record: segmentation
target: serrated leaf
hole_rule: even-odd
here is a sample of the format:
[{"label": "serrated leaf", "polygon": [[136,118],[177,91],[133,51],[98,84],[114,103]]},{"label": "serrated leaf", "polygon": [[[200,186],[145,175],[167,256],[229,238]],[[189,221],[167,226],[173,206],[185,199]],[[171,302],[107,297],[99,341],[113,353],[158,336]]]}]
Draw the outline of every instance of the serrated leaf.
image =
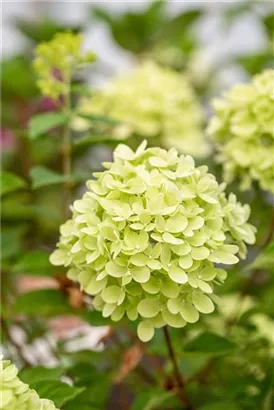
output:
[{"label": "serrated leaf", "polygon": [[220,354],[225,354],[230,351],[231,351],[236,347],[235,344],[230,341],[226,338],[210,332],[205,332],[200,334],[196,337],[186,344],[185,349],[187,351],[192,351],[204,353],[210,353],[219,355]]},{"label": "serrated leaf", "polygon": [[25,188],[27,185],[26,181],[25,181],[20,177],[10,172],[4,171],[2,171],[1,174],[1,192],[0,190],[1,196],[10,192],[13,192],[22,188]]},{"label": "serrated leaf", "polygon": [[42,380],[31,384],[30,387],[34,389],[38,392],[39,396],[43,398],[46,398],[53,401],[58,408],[60,408],[83,392],[85,389],[85,387],[73,387],[66,384],[60,381],[54,380]]},{"label": "serrated leaf", "polygon": [[53,113],[49,113],[39,114],[31,118],[29,125],[29,138],[31,139],[35,139],[44,134],[48,131],[52,129],[65,124],[68,123],[69,117],[61,113],[57,113],[51,112]]},{"label": "serrated leaf", "polygon": [[43,251],[32,251],[24,254],[22,258],[17,262],[13,268],[13,272],[22,274],[23,273],[30,275],[34,275],[47,276],[51,274],[53,270],[52,266],[49,261],[49,254]]},{"label": "serrated leaf", "polygon": [[31,169],[30,174],[32,182],[32,188],[35,189],[50,185],[53,185],[63,183],[67,181],[66,177],[53,171],[41,166],[38,166]]},{"label": "serrated leaf", "polygon": [[41,289],[22,294],[18,296],[13,307],[13,312],[33,316],[55,316],[59,314],[72,313],[72,310],[68,303],[66,299],[58,290],[52,289]]},{"label": "serrated leaf", "polygon": [[45,380],[57,380],[63,375],[64,371],[64,369],[60,366],[51,368],[47,368],[42,366],[37,366],[37,367],[22,369],[19,374],[20,380],[21,380],[25,383],[30,384],[40,381]]}]

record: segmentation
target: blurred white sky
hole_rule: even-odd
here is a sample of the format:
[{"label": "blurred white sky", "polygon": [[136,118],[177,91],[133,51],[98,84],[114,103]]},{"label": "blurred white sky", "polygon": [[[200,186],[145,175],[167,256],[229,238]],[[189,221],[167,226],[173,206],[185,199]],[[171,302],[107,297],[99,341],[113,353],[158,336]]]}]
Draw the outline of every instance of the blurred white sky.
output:
[{"label": "blurred white sky", "polygon": [[[17,17],[31,19],[41,16],[49,15],[59,20],[70,23],[86,24],[85,37],[85,47],[93,50],[97,53],[99,58],[109,65],[112,71],[119,71],[127,69],[132,63],[131,57],[112,42],[109,32],[104,24],[88,24],[88,14],[87,9],[92,5],[101,6],[115,13],[120,13],[126,10],[141,9],[148,6],[149,0],[139,1],[62,1],[18,1],[4,0],[2,4],[2,58],[18,53],[27,42],[17,31],[11,22]],[[246,53],[260,49],[264,41],[264,34],[253,16],[246,14],[241,17],[229,32],[223,32],[220,22],[220,9],[235,3],[239,4],[242,0],[236,1],[168,1],[169,12],[175,14],[185,9],[199,6],[203,6],[207,11],[207,16],[201,23],[199,27],[200,36],[204,45],[203,49],[209,59],[221,59],[232,53]],[[233,72],[226,75],[234,77]],[[231,83],[228,77],[226,82]],[[263,6],[263,2],[257,3]]]}]

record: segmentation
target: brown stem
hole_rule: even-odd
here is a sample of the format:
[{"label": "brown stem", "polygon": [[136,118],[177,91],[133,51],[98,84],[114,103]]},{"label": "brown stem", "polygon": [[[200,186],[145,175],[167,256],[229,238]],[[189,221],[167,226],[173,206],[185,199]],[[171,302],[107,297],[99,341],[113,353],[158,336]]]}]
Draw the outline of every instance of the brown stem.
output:
[{"label": "brown stem", "polygon": [[171,362],[172,362],[173,366],[174,377],[177,383],[179,390],[179,396],[181,400],[184,405],[186,410],[194,410],[194,408],[190,402],[186,392],[186,388],[185,383],[183,377],[180,372],[176,357],[172,344],[171,338],[167,326],[164,326],[163,331],[164,336],[167,346]]}]

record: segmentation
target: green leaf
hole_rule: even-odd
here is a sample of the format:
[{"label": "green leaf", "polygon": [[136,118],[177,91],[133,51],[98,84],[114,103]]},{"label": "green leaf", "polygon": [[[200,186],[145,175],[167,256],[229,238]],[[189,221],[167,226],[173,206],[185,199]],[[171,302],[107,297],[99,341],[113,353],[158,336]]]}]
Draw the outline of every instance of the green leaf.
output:
[{"label": "green leaf", "polygon": [[81,147],[87,145],[102,144],[106,144],[111,146],[115,146],[119,144],[124,142],[124,140],[118,139],[114,139],[114,138],[101,135],[102,136],[92,135],[85,135],[83,136],[78,138],[74,140],[73,145],[76,148]]},{"label": "green leaf", "polygon": [[31,251],[24,254],[23,256],[16,264],[13,268],[13,272],[22,274],[23,273],[31,275],[35,275],[46,276],[51,275],[53,268],[49,261],[49,254],[43,251]]},{"label": "green leaf", "polygon": [[121,123],[121,121],[117,120],[101,115],[91,115],[83,114],[79,113],[78,116],[91,122],[91,123],[98,122],[103,122],[101,123],[116,125]]},{"label": "green leaf", "polygon": [[252,264],[247,266],[247,270],[254,269],[265,269],[273,272],[274,274],[274,242],[270,244],[260,253]]},{"label": "green leaf", "polygon": [[204,332],[199,335],[186,344],[185,349],[187,351],[194,351],[204,353],[210,353],[219,355],[220,354],[225,354],[231,351],[235,348],[235,344],[231,342],[226,338],[210,332]]},{"label": "green leaf", "polygon": [[1,261],[3,261],[16,256],[21,252],[24,246],[24,237],[28,228],[27,225],[24,224],[16,226],[8,224],[1,227]]},{"label": "green leaf", "polygon": [[113,325],[113,323],[110,318],[105,318],[103,317],[101,312],[95,311],[88,311],[83,314],[82,318],[92,326],[109,326]]},{"label": "green leaf", "polygon": [[31,169],[30,174],[32,182],[32,188],[35,189],[43,187],[50,185],[60,184],[66,182],[68,179],[64,176],[46,168],[47,167],[38,166]]},{"label": "green leaf", "polygon": [[240,407],[235,403],[227,401],[220,401],[218,402],[217,402],[205,405],[206,406],[199,407],[199,410],[241,410],[241,407]]},{"label": "green leaf", "polygon": [[19,189],[24,188],[27,186],[26,181],[14,174],[10,172],[5,171],[1,171],[1,196],[10,192],[13,192]]},{"label": "green leaf", "polygon": [[13,307],[13,312],[33,316],[54,316],[67,313],[72,313],[72,310],[68,303],[66,299],[58,290],[52,289],[41,289],[22,294],[18,296]]},{"label": "green leaf", "polygon": [[22,369],[19,374],[20,380],[21,380],[25,383],[30,384],[40,381],[45,380],[58,380],[64,373],[64,369],[60,366],[52,368],[48,368],[41,366],[37,366],[37,367]]},{"label": "green leaf", "polygon": [[29,125],[29,138],[31,139],[35,139],[40,136],[41,136],[48,131],[52,129],[65,124],[68,123],[69,117],[61,113],[45,113],[43,114],[39,114],[31,118]]},{"label": "green leaf", "polygon": [[[170,407],[167,407],[178,404],[178,400],[174,397],[174,393],[170,392],[166,392],[156,388],[143,391],[139,394],[137,396],[130,410],[147,410],[160,409],[158,408],[165,409]],[[159,407],[163,405],[166,407]]]},{"label": "green leaf", "polygon": [[20,55],[6,59],[1,62],[1,89],[3,101],[7,97],[11,98],[17,97],[27,99],[37,95],[37,88],[35,87],[35,83],[32,69],[30,59],[25,55]]},{"label": "green leaf", "polygon": [[274,14],[273,12],[269,14],[265,16],[264,16],[263,20],[263,24],[268,37],[270,41],[273,41],[274,29]]},{"label": "green leaf", "polygon": [[50,41],[56,33],[64,31],[68,31],[76,33],[80,31],[82,27],[75,27],[63,25],[59,22],[55,22],[47,18],[41,19],[38,21],[30,22],[32,21],[17,18],[15,21],[16,28],[24,35],[31,40],[35,42],[43,42]]},{"label": "green leaf", "polygon": [[273,61],[273,56],[272,51],[268,50],[267,50],[260,53],[244,56],[239,57],[236,59],[239,64],[251,75],[254,75],[259,73],[264,69],[270,67],[272,67]]},{"label": "green leaf", "polygon": [[60,408],[83,392],[85,389],[85,387],[73,387],[66,384],[60,381],[54,380],[41,380],[30,385],[30,386],[37,391],[40,397],[49,399],[53,401],[58,408]]},{"label": "green leaf", "polygon": [[100,373],[99,374],[97,370],[97,374],[91,373],[90,380],[88,383],[86,377],[84,380],[85,391],[80,394],[77,398],[73,400],[66,406],[66,410],[74,410],[78,409],[80,410],[85,409],[89,410],[89,409],[93,410],[93,408],[104,409],[106,408],[106,406],[111,388],[111,382],[109,376],[105,374]]}]

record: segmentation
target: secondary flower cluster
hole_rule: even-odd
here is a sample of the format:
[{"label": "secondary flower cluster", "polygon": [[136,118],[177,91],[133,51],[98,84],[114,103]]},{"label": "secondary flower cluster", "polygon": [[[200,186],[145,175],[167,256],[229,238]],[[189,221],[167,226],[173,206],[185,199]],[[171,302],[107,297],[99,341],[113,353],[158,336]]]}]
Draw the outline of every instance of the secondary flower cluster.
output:
[{"label": "secondary flower cluster", "polygon": [[22,382],[18,377],[18,370],[15,365],[11,364],[11,362],[7,360],[1,360],[0,367],[0,391],[1,395],[0,404],[0,409],[3,410],[57,410],[53,402],[49,400],[45,399],[40,399],[38,395],[35,390],[30,389],[28,385]]},{"label": "secondary flower cluster", "polygon": [[35,50],[35,59],[33,65],[38,78],[37,84],[43,95],[56,99],[61,95],[66,95],[69,91],[69,82],[72,75],[78,68],[85,64],[94,62],[96,58],[95,54],[92,52],[87,52],[83,54],[81,50],[82,38],[83,36],[71,33],[58,33],[51,41],[39,44]]},{"label": "secondary flower cluster", "polygon": [[58,248],[51,256],[51,262],[55,265],[69,266],[68,277],[78,281],[87,294],[94,295],[94,307],[102,312],[104,317],[111,316],[112,321],[120,321],[126,313],[129,320],[134,321],[139,317],[138,334],[141,340],[147,341],[153,337],[154,329],[167,324],[174,327],[182,327],[188,322],[192,323],[197,321],[200,313],[211,313],[214,309],[214,284],[222,283],[226,277],[226,272],[214,266],[215,263],[234,264],[238,262],[237,252],[242,259],[246,254],[246,243],[251,244],[255,242],[254,229],[248,222],[250,210],[248,205],[241,205],[231,193],[227,199],[224,192],[225,184],[218,185],[214,176],[208,173],[206,166],[196,167],[191,156],[179,156],[174,147],[168,151],[158,148],[147,148],[145,140],[134,153],[127,145],[119,145],[114,152],[114,163],[104,163],[106,171],[93,174],[97,179],[86,182],[88,189],[83,198],[74,202],[72,209],[73,217],[60,227],[61,236]]},{"label": "secondary flower cluster", "polygon": [[244,190],[249,188],[253,180],[258,181],[262,189],[268,190],[274,192],[274,81],[274,70],[269,69],[260,74],[255,76],[251,84],[241,84],[237,85],[221,99],[216,99],[213,104],[215,115],[212,119],[208,129],[208,131],[212,139],[217,145],[218,152],[217,160],[223,164],[224,170],[224,177],[227,182],[230,182],[237,178],[241,181],[241,188]]},{"label": "secondary flower cluster", "polygon": [[[162,68],[151,62],[147,62],[140,66],[131,73],[115,79],[102,90],[97,92],[91,99],[83,101],[78,108],[79,114],[107,115],[122,122],[114,128],[113,137],[120,139],[125,139],[133,135],[142,138],[159,137],[166,148],[174,147],[184,153],[199,157],[206,156],[210,150],[202,133],[203,114],[202,109],[190,85],[184,76],[166,68]],[[74,128],[82,131],[88,128],[88,123],[82,119],[76,118]]]}]

